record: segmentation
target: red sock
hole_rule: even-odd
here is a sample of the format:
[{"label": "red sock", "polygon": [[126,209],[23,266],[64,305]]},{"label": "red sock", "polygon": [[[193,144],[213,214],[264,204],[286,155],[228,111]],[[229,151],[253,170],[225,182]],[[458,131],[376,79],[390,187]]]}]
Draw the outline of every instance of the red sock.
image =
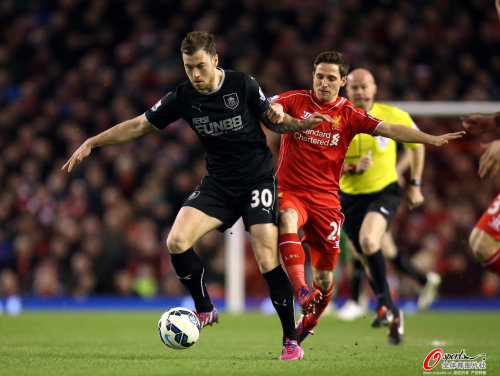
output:
[{"label": "red sock", "polygon": [[279,235],[279,248],[285,269],[291,282],[296,296],[297,298],[297,292],[302,286],[306,285],[305,281],[304,272],[305,254],[297,233],[288,233]]},{"label": "red sock", "polygon": [[500,248],[494,255],[487,260],[486,261],[482,261],[481,264],[482,266],[488,269],[497,275],[500,276]]},{"label": "red sock", "polygon": [[308,314],[304,322],[304,328],[309,331],[310,331],[316,326],[320,319],[320,317],[325,310],[331,300],[332,296],[332,291],[334,286],[334,282],[332,280],[332,284],[329,289],[325,291],[319,288],[313,280],[313,287],[320,290],[321,294],[319,301],[315,305],[315,314]]}]

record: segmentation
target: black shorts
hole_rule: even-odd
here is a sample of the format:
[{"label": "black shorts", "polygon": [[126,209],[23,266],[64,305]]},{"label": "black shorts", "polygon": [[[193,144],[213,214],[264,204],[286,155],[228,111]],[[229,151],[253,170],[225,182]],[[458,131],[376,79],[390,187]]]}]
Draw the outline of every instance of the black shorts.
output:
[{"label": "black shorts", "polygon": [[183,206],[188,206],[193,207],[212,217],[219,219],[224,224],[217,229],[222,232],[233,226],[238,219],[242,216],[246,232],[253,224],[272,223],[278,225],[279,206],[277,198],[277,178],[273,175],[258,181],[249,187],[243,188],[241,187],[228,185],[209,176],[205,176],[200,184],[185,202]]},{"label": "black shorts", "polygon": [[343,225],[343,229],[348,236],[353,242],[358,243],[359,233],[364,218],[368,212],[377,212],[383,215],[387,221],[387,229],[396,214],[400,201],[400,189],[397,183],[392,183],[380,191],[369,194],[362,194],[352,195],[340,192],[339,196],[341,204],[341,210],[345,217]]}]

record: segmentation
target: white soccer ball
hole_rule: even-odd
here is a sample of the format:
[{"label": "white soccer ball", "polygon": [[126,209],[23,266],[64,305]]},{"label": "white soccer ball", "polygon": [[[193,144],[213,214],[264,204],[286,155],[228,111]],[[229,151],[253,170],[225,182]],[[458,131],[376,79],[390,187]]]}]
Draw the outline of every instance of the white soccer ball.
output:
[{"label": "white soccer ball", "polygon": [[186,349],[195,344],[199,337],[200,331],[200,323],[195,313],[187,308],[181,307],[176,307],[170,309],[163,313],[158,323],[158,333],[163,343],[168,347],[175,349]]}]

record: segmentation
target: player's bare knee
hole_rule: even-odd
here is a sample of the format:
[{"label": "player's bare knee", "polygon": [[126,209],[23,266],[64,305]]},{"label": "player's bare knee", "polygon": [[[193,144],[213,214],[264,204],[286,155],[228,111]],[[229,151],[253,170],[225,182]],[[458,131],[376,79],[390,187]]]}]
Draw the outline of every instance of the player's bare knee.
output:
[{"label": "player's bare knee", "polygon": [[261,249],[258,253],[256,251],[256,259],[259,265],[259,270],[260,268],[261,273],[265,273],[276,268],[279,264],[279,259],[275,253],[270,249],[266,251],[266,250]]},{"label": "player's bare knee", "polygon": [[326,291],[330,288],[333,282],[333,279],[328,277],[329,276],[324,276],[326,277],[316,279],[315,282],[316,284],[321,290]]},{"label": "player's bare knee", "polygon": [[186,250],[190,247],[189,243],[186,238],[178,234],[174,233],[171,232],[168,236],[166,241],[167,247],[170,253],[175,254],[181,253]]},{"label": "player's bare knee", "polygon": [[314,268],[313,269],[313,278],[315,283],[321,290],[326,291],[330,288],[333,282],[333,270],[322,270]]},{"label": "player's bare knee", "polygon": [[360,245],[364,254],[366,255],[370,255],[375,253],[376,252],[380,249],[380,243],[378,242],[372,237],[368,235],[360,235],[360,240],[359,238]]},{"label": "player's bare knee", "polygon": [[298,215],[296,211],[292,209],[285,209],[280,211],[280,219],[279,223],[280,233],[284,233],[295,232],[297,227],[298,217]]}]

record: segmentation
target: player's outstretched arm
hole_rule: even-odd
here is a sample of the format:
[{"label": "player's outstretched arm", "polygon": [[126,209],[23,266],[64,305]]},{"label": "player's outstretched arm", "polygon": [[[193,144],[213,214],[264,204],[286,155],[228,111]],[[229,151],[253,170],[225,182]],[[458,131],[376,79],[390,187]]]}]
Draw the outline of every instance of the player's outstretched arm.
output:
[{"label": "player's outstretched arm", "polygon": [[274,132],[282,134],[285,133],[292,133],[297,131],[301,131],[314,128],[323,121],[326,121],[332,123],[334,119],[327,115],[314,112],[308,119],[302,120],[294,118],[284,112],[281,104],[273,103],[269,109],[261,116],[261,120],[266,127]]},{"label": "player's outstretched arm", "polygon": [[74,165],[79,163],[90,154],[92,149],[96,147],[122,143],[138,137],[154,129],[147,121],[144,115],[141,115],[137,117],[118,124],[107,130],[93,137],[88,138],[72,155],[66,163],[61,168],[62,171],[66,170],[69,172],[73,169]]},{"label": "player's outstretched arm", "polygon": [[500,126],[500,112],[492,114],[471,114],[467,116],[463,116],[460,118],[463,126],[466,130],[475,135],[491,131]]},{"label": "player's outstretched arm", "polygon": [[396,141],[414,143],[421,143],[441,147],[447,145],[449,141],[461,138],[465,133],[465,131],[454,132],[436,136],[425,133],[403,125],[384,122],[381,122],[373,134],[379,136],[390,138]]}]

